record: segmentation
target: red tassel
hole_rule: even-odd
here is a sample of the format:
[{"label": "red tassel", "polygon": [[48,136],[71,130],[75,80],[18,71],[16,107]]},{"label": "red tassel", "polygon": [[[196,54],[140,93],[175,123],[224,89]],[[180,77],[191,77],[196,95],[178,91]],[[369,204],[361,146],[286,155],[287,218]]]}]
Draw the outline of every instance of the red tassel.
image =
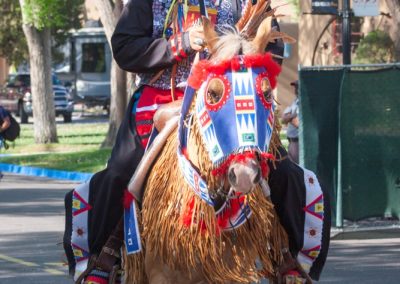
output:
[{"label": "red tassel", "polygon": [[231,68],[233,71],[237,71],[240,70],[241,66],[240,62],[238,57],[234,57],[236,58],[232,59],[231,64]]},{"label": "red tassel", "polygon": [[228,226],[229,219],[233,216],[236,215],[239,210],[240,210],[241,206],[240,204],[244,202],[244,198],[246,197],[242,197],[240,198],[232,199],[227,202],[229,202],[223,212],[219,215],[218,216],[218,224],[221,229],[222,229]]},{"label": "red tassel", "polygon": [[123,205],[124,209],[129,209],[131,205],[131,204],[135,199],[135,197],[127,190],[129,189],[125,189],[124,192],[123,201]]},{"label": "red tassel", "polygon": [[182,220],[183,224],[187,227],[190,227],[192,223],[192,219],[194,203],[195,201],[193,196],[189,202],[189,203],[185,209],[185,211],[182,216]]}]

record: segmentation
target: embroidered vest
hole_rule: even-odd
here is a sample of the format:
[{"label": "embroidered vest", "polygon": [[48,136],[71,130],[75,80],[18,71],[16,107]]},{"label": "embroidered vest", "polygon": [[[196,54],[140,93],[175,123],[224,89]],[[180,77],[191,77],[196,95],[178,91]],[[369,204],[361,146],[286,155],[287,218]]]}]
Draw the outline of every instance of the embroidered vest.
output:
[{"label": "embroidered vest", "polygon": [[[233,26],[235,17],[232,5],[232,0],[205,0],[207,8],[213,8],[217,10],[217,25],[228,25]],[[163,36],[164,23],[167,16],[167,11],[169,10],[172,0],[153,0],[153,38],[159,38]],[[155,75],[156,74],[137,74],[141,80],[140,85],[150,85],[155,88],[166,89],[170,89],[171,68],[167,68],[163,73],[161,77],[155,82],[151,84],[148,84]],[[177,66],[176,81],[176,86],[180,83],[185,82],[190,71],[191,63],[193,60],[193,56],[179,62]],[[188,4],[197,6],[199,5],[198,0],[188,0]]]}]

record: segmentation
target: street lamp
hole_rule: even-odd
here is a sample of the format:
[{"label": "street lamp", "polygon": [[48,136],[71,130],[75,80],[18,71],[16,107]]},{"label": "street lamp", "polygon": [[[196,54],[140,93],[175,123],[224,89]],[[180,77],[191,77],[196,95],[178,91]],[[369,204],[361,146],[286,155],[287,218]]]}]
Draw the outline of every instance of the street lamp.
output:
[{"label": "street lamp", "polygon": [[347,65],[351,64],[351,17],[350,0],[342,0],[342,47],[343,65]]}]

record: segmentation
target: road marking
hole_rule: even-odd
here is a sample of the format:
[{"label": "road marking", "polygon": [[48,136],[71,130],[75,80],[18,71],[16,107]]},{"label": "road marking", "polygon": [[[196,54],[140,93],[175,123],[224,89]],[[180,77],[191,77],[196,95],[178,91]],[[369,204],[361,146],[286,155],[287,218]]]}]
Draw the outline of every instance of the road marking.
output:
[{"label": "road marking", "polygon": [[66,265],[65,263],[59,262],[48,262],[43,264],[47,266],[52,266],[65,267]]},{"label": "road marking", "polygon": [[48,268],[44,269],[42,269],[46,272],[53,275],[66,275],[65,272],[63,272],[59,270]]},{"label": "road marking", "polygon": [[[66,275],[66,273],[60,270],[55,269],[51,268],[41,268],[39,264],[22,260],[17,258],[12,257],[2,254],[0,254],[0,260],[4,260],[8,262],[14,263],[25,266],[30,267],[40,267],[43,271],[48,273],[49,274],[58,276],[61,275]],[[63,266],[63,263],[58,263],[54,262],[52,263],[44,263],[44,265],[53,266]]]},{"label": "road marking", "polygon": [[0,254],[0,259],[2,259],[6,261],[19,264],[30,267],[36,267],[41,266],[37,264],[32,262],[29,262],[12,257],[6,255]]}]

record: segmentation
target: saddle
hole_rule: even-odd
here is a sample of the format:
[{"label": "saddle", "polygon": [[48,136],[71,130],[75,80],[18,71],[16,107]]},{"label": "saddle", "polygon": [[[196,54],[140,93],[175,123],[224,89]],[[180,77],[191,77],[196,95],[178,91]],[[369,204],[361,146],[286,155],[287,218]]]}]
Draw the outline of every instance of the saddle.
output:
[{"label": "saddle", "polygon": [[154,123],[154,127],[158,133],[154,140],[152,141],[150,146],[147,147],[146,151],[137,168],[128,185],[128,189],[138,202],[142,202],[143,192],[143,186],[148,172],[155,161],[171,133],[178,127],[179,115],[182,103],[182,100],[177,100],[160,107],[154,115],[153,119]]}]

